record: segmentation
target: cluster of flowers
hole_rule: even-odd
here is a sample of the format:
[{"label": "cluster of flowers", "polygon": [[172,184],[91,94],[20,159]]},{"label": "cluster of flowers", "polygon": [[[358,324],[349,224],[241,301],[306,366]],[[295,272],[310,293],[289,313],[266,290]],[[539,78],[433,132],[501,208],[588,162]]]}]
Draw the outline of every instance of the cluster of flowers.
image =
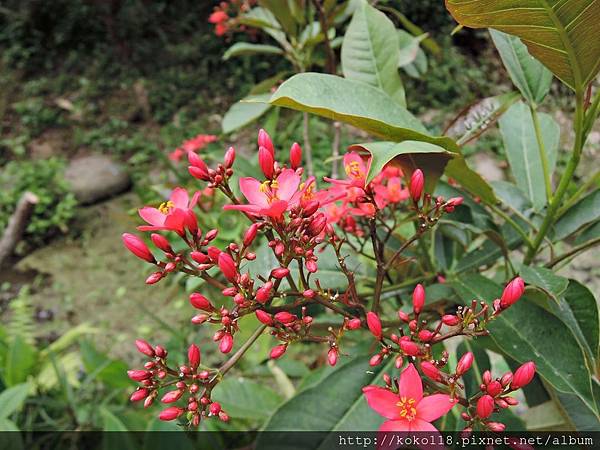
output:
[{"label": "cluster of flowers", "polygon": [[238,14],[247,12],[257,3],[256,0],[231,0],[227,1],[223,1],[216,7],[209,17],[209,22],[215,25],[215,34],[221,37],[233,29],[238,28],[243,32],[245,27],[241,26],[239,28],[234,19]]},{"label": "cluster of flowers", "polygon": [[171,152],[170,152],[168,156],[171,161],[175,162],[179,162],[185,156],[190,152],[197,152],[205,147],[209,144],[215,142],[218,138],[216,135],[200,134],[196,136],[183,142],[180,146]]},{"label": "cluster of flowers", "polygon": [[[459,377],[469,368],[468,358],[462,362],[463,369],[447,375],[442,369],[447,363],[447,354],[439,361],[432,360],[431,346],[453,336],[475,336],[487,334],[487,324],[522,295],[525,286],[520,278],[513,280],[491,309],[483,302],[444,316],[438,322],[425,309],[425,289],[419,284],[413,294],[413,317],[399,311],[399,335],[387,335],[377,313],[385,276],[394,270],[394,261],[425,232],[434,226],[443,214],[450,213],[462,203],[462,198],[433,198],[424,191],[425,181],[423,172],[416,168],[408,181],[401,170],[390,164],[368,184],[371,159],[353,152],[344,156],[345,179],[325,179],[331,186],[318,190],[316,178],[305,176],[302,164],[302,149],[296,142],[291,146],[286,163],[278,162],[272,139],[263,129],[258,134],[258,160],[263,178],[239,177],[239,189],[247,202],[239,201],[230,185],[233,180],[236,151],[229,147],[222,162],[212,169],[195,151],[188,151],[188,172],[208,188],[222,193],[230,201],[223,209],[238,211],[247,217],[249,226],[239,241],[220,248],[213,244],[219,230],[200,231],[195,210],[199,196],[198,192],[191,195],[183,188],[174,189],[169,200],[157,207],[142,207],[138,214],[147,223],[137,230],[153,232],[150,239],[163,256],[156,257],[141,238],[132,234],[123,234],[124,244],[132,253],[156,267],[145,283],[155,284],[175,271],[202,278],[231,302],[219,307],[198,291],[189,296],[190,305],[198,311],[190,320],[195,325],[210,324],[216,327],[213,338],[222,354],[229,354],[233,349],[242,317],[253,313],[262,324],[247,342],[218,368],[200,367],[200,354],[195,345],[189,347],[188,364],[175,369],[166,364],[166,351],[138,340],[138,349],[151,359],[141,371],[129,371],[130,378],[142,384],[131,400],[143,400],[148,407],[162,388],[175,385],[177,389],[162,397],[162,403],[173,403],[189,393],[187,407],[171,406],[160,414],[162,420],[172,420],[186,414],[188,425],[197,425],[203,417],[217,416],[224,420],[228,417],[211,398],[212,389],[251,346],[255,339],[267,330],[279,343],[270,350],[270,358],[282,358],[290,344],[301,341],[318,342],[326,347],[328,364],[336,365],[341,354],[340,347],[345,333],[368,328],[380,343],[380,351],[369,360],[372,367],[393,356],[399,370],[407,359],[409,365],[396,385],[387,375],[385,388],[366,387],[364,392],[370,405],[378,411],[379,395],[395,397],[394,410],[383,414],[402,430],[407,423],[418,428],[417,419],[430,423],[434,416],[416,412],[432,410],[444,414],[457,402],[469,407],[471,400],[460,397]],[[353,273],[345,263],[346,245],[377,262],[377,278],[371,308],[367,310],[367,299],[358,293]],[[349,285],[341,292],[328,288],[325,279],[319,279],[319,252],[327,246],[332,248]],[[383,252],[397,224],[398,211],[410,213],[417,225],[415,233],[390,258]],[[328,327],[326,334],[319,333],[306,309],[308,305],[319,305],[343,317],[342,324]],[[263,276],[250,269],[256,256],[254,248],[263,245],[269,247],[278,263]],[[502,384],[499,392],[490,378],[481,398],[493,398],[492,407],[515,404],[504,395],[515,387],[515,383]],[[447,393],[423,397],[419,371],[433,380],[438,391]],[[157,232],[174,232],[188,246],[185,250],[175,251],[168,238]],[[482,415],[469,412],[469,421],[488,419]],[[436,395],[445,395],[446,403],[442,409],[439,405]],[[411,384],[414,394],[407,395],[402,386]],[[363,249],[371,242],[372,253]],[[385,232],[377,233],[380,223]]]}]

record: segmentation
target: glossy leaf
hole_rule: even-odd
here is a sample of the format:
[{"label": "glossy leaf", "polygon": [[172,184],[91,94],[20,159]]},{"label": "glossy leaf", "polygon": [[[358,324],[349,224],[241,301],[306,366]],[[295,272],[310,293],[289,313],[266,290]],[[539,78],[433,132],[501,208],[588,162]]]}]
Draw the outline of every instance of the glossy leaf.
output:
[{"label": "glossy leaf", "polygon": [[570,280],[568,287],[563,296],[571,311],[580,329],[596,360],[600,360],[600,321],[599,317],[598,304],[593,293],[585,286],[575,280]]},{"label": "glossy leaf", "polygon": [[460,154],[448,162],[446,169],[446,174],[450,177],[454,178],[459,184],[472,194],[478,197],[486,203],[491,204],[497,203],[497,199],[492,188],[484,178],[475,171],[470,168],[464,158]]},{"label": "glossy leaf", "polygon": [[398,64],[400,53],[398,37],[394,24],[387,18],[385,14],[373,7],[366,0],[361,0],[360,4],[355,11],[344,37],[341,52],[342,70],[345,78],[365,83],[380,89],[385,92],[402,106],[406,105],[405,95],[402,81],[398,72]]},{"label": "glossy leaf", "polygon": [[556,275],[552,270],[541,267],[532,267],[523,265],[520,270],[520,275],[526,283],[539,287],[556,298],[562,295],[566,291],[570,281],[566,278]]},{"label": "glossy leaf", "polygon": [[267,102],[271,94],[261,94],[259,95],[251,96],[234,103],[224,116],[222,123],[222,127],[223,133],[228,134],[249,124],[256,120],[265,114],[272,106]]},{"label": "glossy leaf", "polygon": [[245,378],[227,378],[216,386],[213,392],[212,400],[220,402],[224,410],[233,417],[246,419],[263,420],[269,416],[275,410],[282,400],[281,396],[274,391],[269,387]]},{"label": "glossy leaf", "polygon": [[238,19],[241,24],[262,29],[285,48],[289,47],[289,43],[277,19],[272,12],[265,8],[261,7],[255,7],[250,9],[247,13],[239,17]]},{"label": "glossy leaf", "polygon": [[529,104],[535,105],[541,103],[549,91],[552,80],[552,73],[537,60],[530,55],[526,47],[518,37],[506,34],[496,30],[490,30],[493,41],[500,54],[502,60],[513,82],[522,94],[527,100]]},{"label": "glossy leaf", "polygon": [[[499,120],[500,130],[511,169],[517,185],[526,193],[531,200],[534,207],[539,210],[545,206],[547,202],[542,164],[530,109],[522,101],[512,106]],[[557,123],[547,114],[539,114],[539,118],[542,137],[548,157],[549,170],[551,174],[556,161],[560,134],[560,129]]]},{"label": "glossy leaf", "polygon": [[600,68],[600,40],[597,35],[597,27],[600,22],[600,0],[567,0],[559,1],[537,0],[446,0],[446,6],[456,20],[464,26],[475,28],[493,28],[519,37],[528,48],[530,53],[540,61],[568,86],[575,90],[580,90],[594,78]]},{"label": "glossy leaf", "polygon": [[283,83],[270,99],[271,104],[314,114],[333,120],[344,122],[388,140],[395,141],[413,140],[432,143],[452,152],[457,152],[458,148],[451,138],[430,136],[424,126],[412,114],[392,100],[388,95],[378,89],[366,84],[331,75],[314,73],[297,74]]},{"label": "glossy leaf", "polygon": [[[557,399],[560,403],[560,406],[567,416],[569,420],[578,431],[590,431],[597,432],[600,428],[600,420],[597,414],[576,395],[557,392],[555,394]],[[600,388],[598,388],[598,384],[594,379],[592,381],[596,398],[600,398]]]},{"label": "glossy leaf", "polygon": [[266,54],[269,55],[282,55],[283,51],[278,47],[272,46],[270,45],[256,44],[244,42],[237,42],[227,49],[223,56],[223,60],[227,60],[233,57],[248,55]]},{"label": "glossy leaf", "polygon": [[400,166],[407,175],[420,167],[425,173],[425,178],[428,183],[429,190],[431,191],[437,180],[442,174],[447,163],[454,155],[443,148],[436,145],[425,142],[415,141],[404,141],[399,143],[393,142],[373,142],[369,143],[352,145],[348,150],[368,151],[372,157],[371,163],[367,177],[367,183],[371,182],[383,169],[385,165],[394,160],[394,163]]},{"label": "glossy leaf", "polygon": [[554,231],[553,240],[557,241],[562,240],[575,232],[584,226],[599,219],[600,219],[600,188],[585,197],[565,212],[554,227]]},{"label": "glossy leaf", "polygon": [[420,47],[420,43],[427,37],[427,33],[415,37],[403,30],[397,30],[399,43],[399,52],[398,67],[402,68],[415,62],[419,53]]},{"label": "glossy leaf", "polygon": [[29,394],[31,387],[31,383],[21,383],[8,388],[0,392],[0,420],[8,418],[12,414],[17,411],[20,410]]},{"label": "glossy leaf", "polygon": [[[555,388],[562,392],[577,394],[585,404],[597,414],[597,408],[593,399],[591,381],[591,376],[586,365],[585,357],[571,331],[556,317],[542,308],[523,299],[504,311],[490,325],[491,338],[501,350],[521,364],[532,359],[536,364],[538,373]],[[466,303],[475,298],[490,301],[501,296],[502,287],[480,275],[465,275],[451,279],[451,284],[461,299]]]},{"label": "glossy leaf", "polygon": [[296,23],[287,0],[259,0],[258,3],[264,8],[269,10],[275,17],[281,26],[286,32],[287,34],[294,35],[296,30]]}]

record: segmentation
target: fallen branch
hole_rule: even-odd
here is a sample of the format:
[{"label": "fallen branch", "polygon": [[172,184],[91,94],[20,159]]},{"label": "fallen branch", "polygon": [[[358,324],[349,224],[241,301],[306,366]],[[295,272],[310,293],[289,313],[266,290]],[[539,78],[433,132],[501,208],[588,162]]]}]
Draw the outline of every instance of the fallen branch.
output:
[{"label": "fallen branch", "polygon": [[15,210],[2,234],[0,241],[0,266],[4,263],[7,258],[11,256],[16,246],[22,237],[29,220],[33,207],[37,204],[39,200],[37,196],[30,192],[25,192],[22,196],[17,205]]}]

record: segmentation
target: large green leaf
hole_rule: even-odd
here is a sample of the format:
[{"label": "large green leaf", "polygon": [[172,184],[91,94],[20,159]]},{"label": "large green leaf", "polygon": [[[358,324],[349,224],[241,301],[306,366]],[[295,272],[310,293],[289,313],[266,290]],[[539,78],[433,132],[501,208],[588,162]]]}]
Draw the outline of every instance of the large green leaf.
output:
[{"label": "large green leaf", "polygon": [[[547,203],[543,170],[531,112],[529,108],[522,101],[513,105],[499,120],[499,125],[510,166],[517,185],[526,193],[531,200],[534,207],[538,210],[542,209]],[[549,171],[551,173],[556,162],[560,133],[559,125],[547,114],[539,114],[540,127],[546,153],[548,155]]]},{"label": "large green leaf", "polygon": [[310,113],[349,124],[387,140],[396,141],[412,140],[432,143],[452,152],[457,152],[458,148],[452,139],[445,137],[431,137],[418,119],[380,90],[369,85],[332,75],[313,73],[302,73],[294,76],[282,84],[270,99],[271,104]]},{"label": "large green leaf", "polygon": [[27,378],[33,374],[38,357],[38,353],[36,349],[25,341],[20,335],[15,335],[9,344],[4,363],[4,385],[11,386],[24,382]]},{"label": "large green leaf", "polygon": [[238,19],[241,24],[262,29],[285,48],[289,49],[290,45],[277,19],[271,11],[266,8],[260,7],[255,7],[250,9],[247,13],[239,17]]},{"label": "large green leaf", "polygon": [[[532,360],[536,363],[538,374],[560,392],[577,394],[586,405],[597,414],[597,408],[592,393],[591,376],[586,364],[585,356],[572,333],[559,319],[544,309],[526,300],[522,299],[499,315],[490,325],[491,338],[502,351],[520,363]],[[470,303],[475,298],[490,301],[501,296],[502,287],[479,274],[459,276],[451,280],[451,284],[459,296],[466,303]]]},{"label": "large green leaf", "polygon": [[398,64],[400,52],[398,37],[394,24],[383,13],[362,0],[360,5],[355,11],[344,37],[341,52],[341,58],[343,74],[346,78],[366,83],[382,90],[401,105],[406,106],[404,90],[398,70]]},{"label": "large green leaf", "polygon": [[249,55],[263,54],[274,55],[282,55],[283,53],[281,48],[270,45],[248,43],[246,42],[237,42],[227,49],[223,56],[224,61],[234,57]]},{"label": "large green leaf", "polygon": [[287,0],[259,0],[258,3],[263,7],[271,12],[275,17],[287,34],[294,35],[296,31],[296,21],[295,21],[291,10]]},{"label": "large green leaf", "polygon": [[553,238],[555,241],[562,240],[575,232],[584,226],[596,220],[600,219],[600,188],[589,194],[565,212],[555,225]]},{"label": "large green leaf", "polygon": [[15,385],[0,392],[0,419],[5,419],[13,413],[21,408],[27,397],[31,388],[31,383],[20,383],[22,384]]},{"label": "large green leaf", "polygon": [[[362,392],[362,387],[379,381],[382,372],[393,366],[393,357],[384,365],[374,368],[368,365],[368,355],[362,355],[342,364],[320,381],[289,400],[274,412],[264,429],[266,431],[339,431],[376,430],[384,420],[368,407]],[[270,449],[284,450],[301,449],[323,449],[332,448],[332,442],[326,439],[337,439],[337,435],[329,438],[327,434],[311,433],[304,433],[292,441],[282,434],[264,434],[259,436],[256,447],[263,450]]]},{"label": "large green leaf", "polygon": [[563,296],[582,334],[590,348],[596,361],[600,360],[600,323],[598,305],[593,293],[586,287],[575,280],[570,280],[568,287]]},{"label": "large green leaf", "polygon": [[266,113],[272,107],[268,102],[271,94],[261,94],[247,97],[233,104],[223,118],[222,125],[223,133],[227,134],[245,126],[256,120]]},{"label": "large green leaf", "polygon": [[282,399],[275,391],[268,387],[251,380],[244,378],[226,378],[223,382],[219,383],[215,388],[213,392],[213,399],[220,402],[225,410],[233,417],[246,419],[263,420],[271,415],[271,414],[277,407],[281,403]]},{"label": "large green leaf", "polygon": [[539,60],[567,85],[575,90],[580,90],[595,77],[600,67],[600,40],[597,35],[597,27],[600,22],[600,0],[446,0],[446,6],[457,21],[462,25],[475,28],[493,28],[520,37],[527,46],[531,54]]},{"label": "large green leaf", "polygon": [[518,37],[510,35],[494,30],[490,30],[493,41],[513,82],[527,100],[529,104],[535,105],[541,103],[549,91],[552,80],[552,73],[539,62],[530,55],[526,47]]},{"label": "large green leaf", "polygon": [[371,163],[367,177],[367,183],[371,182],[383,169],[386,164],[393,160],[408,174],[420,167],[424,172],[426,181],[431,191],[437,180],[442,174],[447,163],[454,155],[443,148],[436,145],[425,142],[415,141],[404,141],[399,143],[393,142],[374,142],[362,144],[356,144],[349,147],[350,150],[368,151],[372,157]]},{"label": "large green leaf", "polygon": [[446,174],[450,177],[454,178],[459,184],[472,194],[478,197],[486,203],[489,204],[494,204],[498,201],[492,188],[483,177],[469,167],[466,161],[461,155],[457,155],[456,157],[450,160],[446,168]]}]

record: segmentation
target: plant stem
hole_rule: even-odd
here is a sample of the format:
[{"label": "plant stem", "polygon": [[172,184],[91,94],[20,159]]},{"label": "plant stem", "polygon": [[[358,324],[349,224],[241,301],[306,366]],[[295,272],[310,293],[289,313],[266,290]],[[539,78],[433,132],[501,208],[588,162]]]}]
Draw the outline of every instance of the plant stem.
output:
[{"label": "plant stem", "polygon": [[547,268],[551,268],[562,261],[581,252],[585,251],[591,248],[600,243],[600,237],[596,237],[598,238],[593,239],[573,248],[567,252],[555,258],[545,265]]},{"label": "plant stem", "polygon": [[574,195],[570,197],[563,207],[561,207],[557,213],[557,218],[559,218],[570,208],[578,201],[580,197],[586,193],[588,189],[600,181],[600,171],[598,171],[581,186]]},{"label": "plant stem", "polygon": [[523,239],[528,247],[530,248],[532,247],[532,243],[527,234],[512,218],[498,207],[490,203],[488,205],[494,212],[505,220],[508,224],[512,226]]},{"label": "plant stem", "polygon": [[574,173],[579,163],[584,142],[584,115],[583,94],[580,89],[576,94],[576,107],[574,129],[575,127],[575,141],[572,155],[562,176],[555,194],[550,202],[546,215],[534,240],[532,245],[526,255],[524,262],[528,266],[536,255],[542,242],[554,220],[557,211],[562,201]]},{"label": "plant stem", "polygon": [[312,154],[312,147],[310,142],[309,125],[309,117],[308,113],[304,112],[303,115],[303,132],[304,148],[304,152],[306,156],[306,163],[308,174],[312,176],[314,174]]},{"label": "plant stem", "polygon": [[235,364],[261,335],[266,328],[266,325],[260,325],[254,332],[250,337],[238,350],[234,355],[221,366],[218,370],[221,376],[222,376],[234,366]]},{"label": "plant stem", "polygon": [[333,157],[332,166],[332,173],[331,177],[335,179],[338,177],[338,164],[339,152],[341,133],[341,123],[336,121],[333,123],[334,129],[334,135],[332,147],[332,159]]},{"label": "plant stem", "polygon": [[323,8],[322,1],[318,0],[311,0],[317,11],[321,28],[321,32],[324,37],[324,41],[326,52],[326,64],[325,68],[327,72],[331,74],[335,74],[336,70],[336,59],[335,54],[331,45],[329,38],[329,29],[327,21],[327,17]]},{"label": "plant stem", "polygon": [[547,154],[541,130],[541,128],[537,111],[534,106],[530,105],[531,116],[532,116],[540,158],[542,164],[542,168],[544,179],[546,194],[549,203],[552,199],[552,190],[551,179],[549,171],[549,166]]}]

